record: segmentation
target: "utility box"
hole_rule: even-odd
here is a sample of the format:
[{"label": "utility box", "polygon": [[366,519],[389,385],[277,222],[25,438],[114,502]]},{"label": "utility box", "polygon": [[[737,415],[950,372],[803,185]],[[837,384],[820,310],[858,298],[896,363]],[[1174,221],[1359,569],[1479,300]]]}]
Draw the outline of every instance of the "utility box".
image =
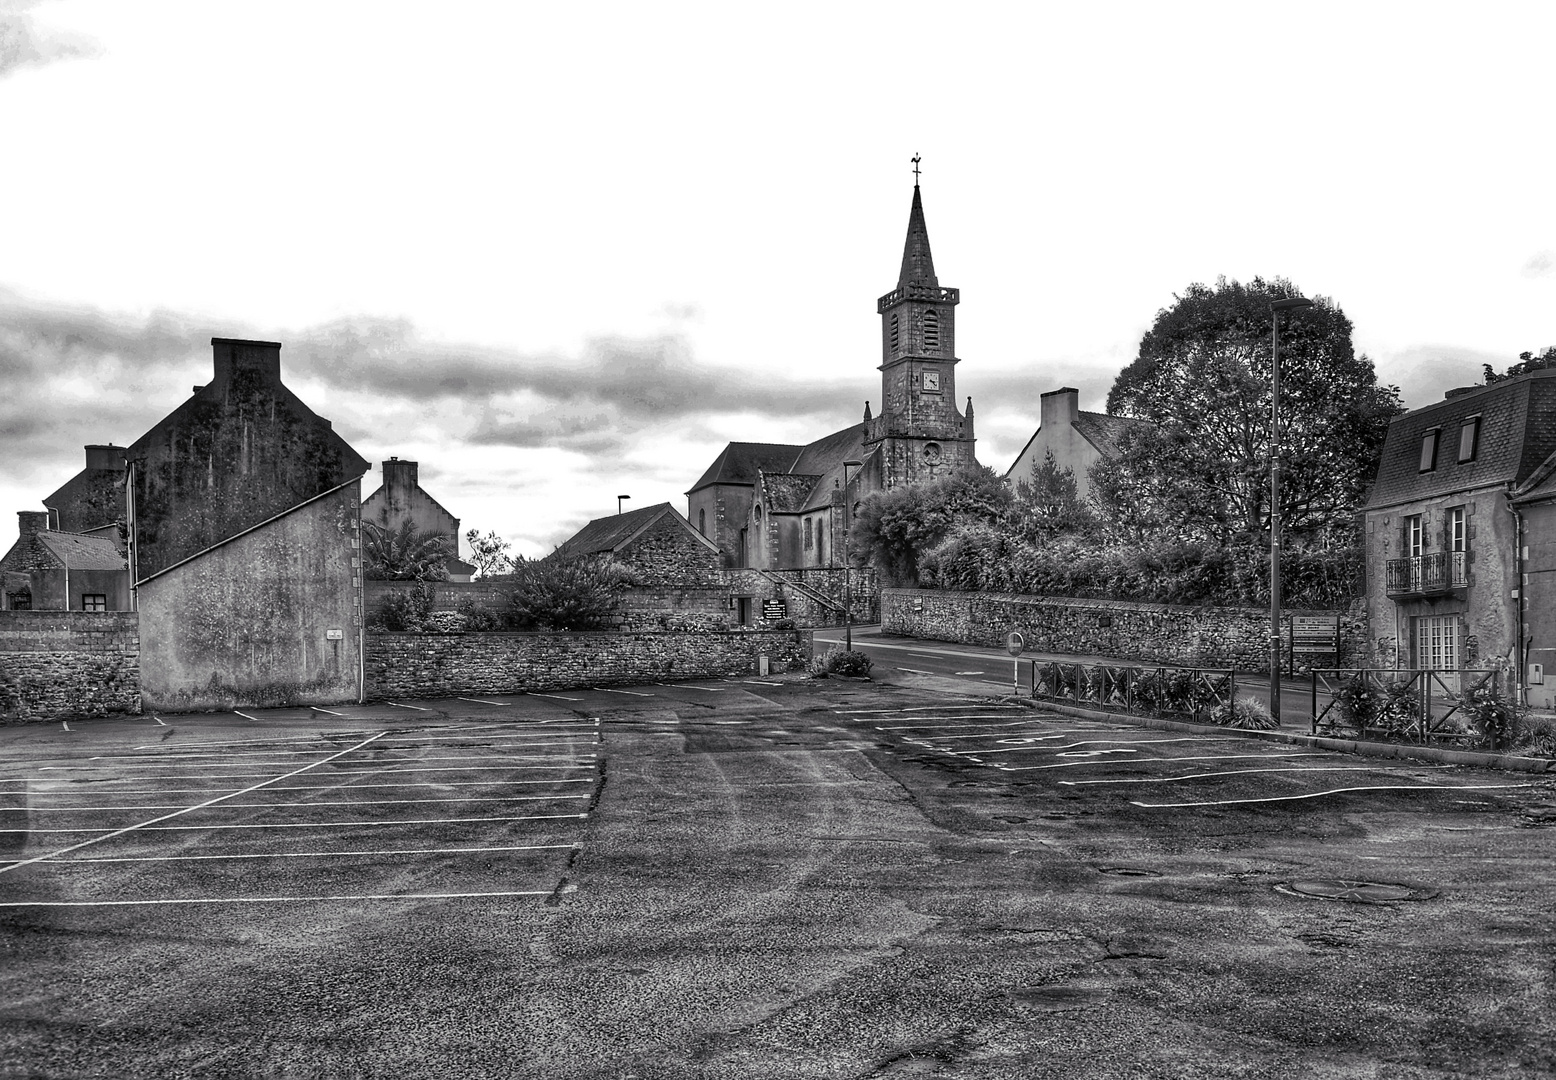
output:
[{"label": "utility box", "polygon": [[759,654],[758,661],[758,675],[764,677],[770,675],[770,656],[767,654]]},{"label": "utility box", "polygon": [[1530,663],[1528,666],[1527,679],[1526,681],[1528,685],[1543,685],[1543,663]]}]

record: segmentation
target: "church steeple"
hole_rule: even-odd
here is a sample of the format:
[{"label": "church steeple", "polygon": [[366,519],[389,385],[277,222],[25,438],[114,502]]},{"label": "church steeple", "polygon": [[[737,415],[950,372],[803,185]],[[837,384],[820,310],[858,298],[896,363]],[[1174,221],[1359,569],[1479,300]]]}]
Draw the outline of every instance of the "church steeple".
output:
[{"label": "church steeple", "polygon": [[919,185],[915,183],[908,227],[898,284],[899,289],[911,284],[938,287],[938,280],[935,274],[927,229],[925,222]]}]

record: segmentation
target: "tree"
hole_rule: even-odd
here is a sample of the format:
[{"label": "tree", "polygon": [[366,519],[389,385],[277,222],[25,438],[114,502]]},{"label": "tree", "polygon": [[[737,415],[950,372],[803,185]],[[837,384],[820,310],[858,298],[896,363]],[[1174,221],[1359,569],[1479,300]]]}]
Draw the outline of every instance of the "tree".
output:
[{"label": "tree", "polygon": [[1556,367],[1556,346],[1549,346],[1537,355],[1527,350],[1519,354],[1519,363],[1509,367],[1505,373],[1498,375],[1490,364],[1483,365],[1484,381],[1488,385],[1536,370]]},{"label": "tree", "polygon": [[1051,449],[1045,451],[1044,461],[1032,470],[1031,479],[1016,481],[1012,514],[1018,533],[1029,542],[1042,542],[1061,536],[1095,536],[1099,525],[1095,510],[1079,496],[1075,475],[1071,469],[1058,465]]},{"label": "tree", "polygon": [[508,597],[513,621],[521,629],[576,630],[609,626],[618,609],[620,591],[630,580],[628,569],[615,560],[591,556],[566,558],[553,554],[543,559],[531,561],[520,556],[515,559]]},{"label": "tree", "polygon": [[489,531],[483,538],[475,528],[467,531],[465,538],[470,548],[472,562],[477,568],[476,577],[482,578],[505,573],[513,567],[513,559],[506,553],[512,545],[493,531]]},{"label": "tree", "polygon": [[[1271,335],[1271,301],[1299,293],[1288,280],[1255,278],[1246,285],[1222,278],[1212,287],[1194,283],[1162,311],[1142,340],[1137,358],[1116,379],[1107,401],[1108,412],[1154,422],[1123,437],[1120,455],[1092,469],[1096,492],[1118,539],[1143,536],[1224,544],[1253,543],[1268,529]],[[1281,320],[1282,519],[1295,541],[1351,542],[1356,518],[1390,419],[1403,411],[1397,388],[1379,385],[1371,361],[1353,352],[1350,321],[1333,301],[1317,296],[1314,307]]]},{"label": "tree", "polygon": [[930,481],[871,494],[863,501],[852,523],[851,550],[856,564],[873,563],[887,581],[907,587],[919,584],[918,557],[938,544],[956,524],[1007,520],[1014,499],[1011,490],[987,466],[962,468]]},{"label": "tree", "polygon": [[449,538],[441,536],[422,536],[407,518],[396,531],[364,519],[362,523],[364,536],[364,572],[368,579],[424,582],[446,580],[448,575],[446,561],[451,552]]}]

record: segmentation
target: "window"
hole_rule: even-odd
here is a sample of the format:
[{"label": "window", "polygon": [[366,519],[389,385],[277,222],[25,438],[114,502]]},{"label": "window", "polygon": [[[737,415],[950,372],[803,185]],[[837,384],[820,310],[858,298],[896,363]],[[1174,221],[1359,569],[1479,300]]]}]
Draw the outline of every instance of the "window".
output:
[{"label": "window", "polygon": [[813,520],[807,517],[804,521],[804,529],[803,548],[808,551],[812,549],[814,540],[813,533]]},{"label": "window", "polygon": [[938,316],[938,312],[929,309],[924,316],[924,343],[926,350],[938,350],[940,346],[940,338]]},{"label": "window", "polygon": [[1413,558],[1419,557],[1423,554],[1424,546],[1424,537],[1422,519],[1421,514],[1407,516],[1403,519],[1404,529],[1403,542],[1406,556]]},{"label": "window", "polygon": [[106,594],[83,594],[81,598],[82,602],[81,610],[102,612],[107,611]]},{"label": "window", "polygon": [[890,318],[889,326],[890,346],[893,351],[899,348],[900,335],[899,330],[899,314],[893,313]]},{"label": "window", "polygon": [[698,530],[701,535],[706,535],[705,524],[705,509],[699,509],[698,514]]},{"label": "window", "polygon": [[8,606],[10,610],[22,611],[32,609],[32,597],[29,589],[24,589],[7,595]]},{"label": "window", "polygon": [[1459,615],[1421,616],[1415,618],[1416,629],[1415,640],[1416,646],[1415,667],[1434,670],[1455,670],[1459,667],[1458,655]]},{"label": "window", "polygon": [[1467,533],[1466,510],[1465,506],[1450,507],[1447,513],[1446,536],[1448,550],[1455,552],[1463,552],[1467,550]]},{"label": "window", "polygon": [[1478,453],[1478,439],[1480,420],[1480,416],[1474,416],[1466,419],[1461,426],[1457,461],[1461,463],[1474,461]]},{"label": "window", "polygon": [[1468,583],[1468,541],[1466,506],[1448,508],[1446,523],[1445,538],[1448,555],[1449,586],[1455,588],[1467,587]]},{"label": "window", "polygon": [[1421,447],[1419,467],[1418,471],[1423,472],[1435,470],[1436,465],[1438,441],[1440,434],[1440,429],[1435,428],[1426,432],[1423,436]]}]

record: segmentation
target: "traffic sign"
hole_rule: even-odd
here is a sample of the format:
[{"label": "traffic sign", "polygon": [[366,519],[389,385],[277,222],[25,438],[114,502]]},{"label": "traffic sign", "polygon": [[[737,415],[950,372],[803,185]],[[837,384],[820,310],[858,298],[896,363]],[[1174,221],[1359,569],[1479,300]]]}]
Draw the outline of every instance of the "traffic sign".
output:
[{"label": "traffic sign", "polygon": [[1025,643],[1023,634],[1017,630],[1011,630],[1005,636],[1005,646],[1010,655],[1018,656],[1024,651]]}]

